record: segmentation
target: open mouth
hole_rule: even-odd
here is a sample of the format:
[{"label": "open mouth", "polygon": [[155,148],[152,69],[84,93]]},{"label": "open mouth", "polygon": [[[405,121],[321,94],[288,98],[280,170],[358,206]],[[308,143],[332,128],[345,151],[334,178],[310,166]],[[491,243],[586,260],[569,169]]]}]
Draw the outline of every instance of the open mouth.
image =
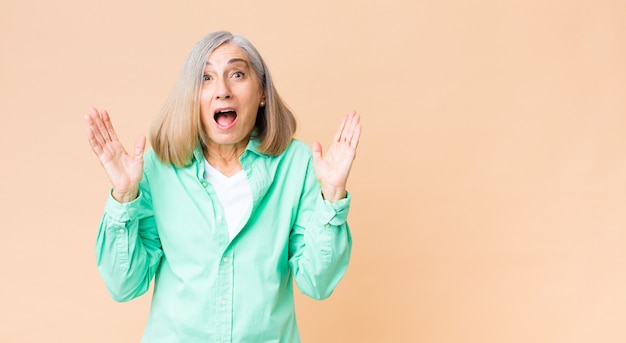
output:
[{"label": "open mouth", "polygon": [[237,118],[237,112],[232,109],[229,108],[225,109],[218,109],[216,112],[215,110],[214,119],[217,125],[221,129],[227,129],[231,128],[234,124]]}]

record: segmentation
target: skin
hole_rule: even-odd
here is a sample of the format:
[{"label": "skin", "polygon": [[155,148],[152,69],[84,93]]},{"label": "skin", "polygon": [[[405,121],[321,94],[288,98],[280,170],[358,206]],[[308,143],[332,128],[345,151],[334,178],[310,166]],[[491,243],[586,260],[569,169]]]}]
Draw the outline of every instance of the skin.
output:
[{"label": "skin", "polygon": [[[216,49],[209,57],[204,71],[203,82],[200,94],[200,108],[202,124],[208,137],[207,145],[204,149],[204,155],[209,163],[223,174],[230,177],[242,169],[239,158],[246,148],[255,124],[258,109],[265,100],[264,92],[244,50],[232,43],[225,43]],[[234,123],[226,129],[219,126],[214,118],[215,112],[222,109],[236,110],[237,116]]]},{"label": "skin", "polygon": [[112,195],[114,199],[121,203],[129,202],[137,198],[138,192],[138,186],[142,176],[143,166],[143,154],[145,149],[146,141],[145,136],[141,136],[136,140],[132,155],[127,152],[120,142],[112,125],[108,112],[105,110],[100,111],[92,107],[89,111],[85,118],[87,126],[87,136],[92,150],[99,159],[112,184]]},{"label": "skin", "polygon": [[314,162],[314,168],[322,189],[322,194],[325,199],[332,203],[340,200],[346,197],[346,186],[350,170],[355,157],[361,131],[360,117],[354,110],[348,114],[342,117],[340,124],[325,155],[323,154],[321,145],[318,141],[313,142],[312,147]]},{"label": "skin", "polygon": [[[227,43],[215,50],[209,57],[206,64],[200,96],[200,107],[202,124],[209,138],[204,154],[210,164],[226,176],[231,176],[242,169],[239,160],[249,141],[254,125],[258,108],[265,99],[265,95],[250,64],[246,54],[240,47]],[[101,111],[92,107],[85,116],[88,140],[92,150],[99,160],[112,184],[112,197],[120,203],[129,202],[137,198],[139,181],[141,180],[143,168],[143,154],[147,143],[144,135],[136,140],[132,153],[128,153],[119,140],[106,110]],[[353,111],[343,117],[330,145],[324,155],[320,142],[316,142],[312,144],[315,171],[321,186],[323,198],[332,203],[345,198],[347,180],[355,157],[361,131],[360,116]],[[235,110],[238,114],[235,122],[227,127],[220,127],[214,119],[215,111],[224,108]]]}]

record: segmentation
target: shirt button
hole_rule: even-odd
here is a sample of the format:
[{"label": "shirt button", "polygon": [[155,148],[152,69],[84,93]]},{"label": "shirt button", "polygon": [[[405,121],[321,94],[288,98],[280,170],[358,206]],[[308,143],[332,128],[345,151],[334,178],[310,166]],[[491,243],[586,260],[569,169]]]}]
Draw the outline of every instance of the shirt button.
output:
[{"label": "shirt button", "polygon": [[126,231],[124,229],[120,229],[117,231],[121,234],[122,234]]},{"label": "shirt button", "polygon": [[209,184],[208,183],[204,181],[201,183],[203,187],[205,187]]},{"label": "shirt button", "polygon": [[229,259],[226,257],[224,257],[223,260],[224,263],[228,263]]},{"label": "shirt button", "polygon": [[217,221],[221,221],[222,220],[222,216],[218,215],[216,218]]},{"label": "shirt button", "polygon": [[327,223],[325,226],[327,228],[329,228],[331,225]]},{"label": "shirt button", "polygon": [[224,305],[228,304],[227,303],[227,301],[226,300],[222,300],[221,304]]}]

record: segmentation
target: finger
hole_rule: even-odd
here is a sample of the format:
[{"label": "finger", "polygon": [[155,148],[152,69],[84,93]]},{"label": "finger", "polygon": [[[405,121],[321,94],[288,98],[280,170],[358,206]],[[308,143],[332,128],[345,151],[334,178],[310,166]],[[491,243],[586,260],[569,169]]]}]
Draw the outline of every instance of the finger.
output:
[{"label": "finger", "polygon": [[96,119],[94,118],[98,118],[97,110],[96,112],[91,112],[91,109],[89,114],[85,116],[85,121],[87,122],[88,136],[90,139],[90,141],[93,140],[98,143],[98,144],[103,145],[105,144],[105,140],[102,136],[97,124],[96,123]]},{"label": "finger", "polygon": [[343,131],[341,140],[348,143],[349,144],[354,134],[355,128],[358,124],[359,126],[360,116],[354,111],[353,111],[347,115],[347,118],[345,126]]},{"label": "finger", "polygon": [[102,120],[100,111],[95,108],[96,107],[90,107],[87,115],[89,116],[93,125],[97,125],[97,122]]},{"label": "finger", "polygon": [[322,157],[322,148],[320,143],[316,141],[315,140],[312,144],[312,148],[313,158],[316,160]]},{"label": "finger", "polygon": [[101,145],[96,138],[93,129],[90,127],[88,127],[87,130],[88,141],[93,152],[99,157],[103,151],[103,149]]},{"label": "finger", "polygon": [[109,136],[112,140],[117,141],[119,140],[114,129],[109,116],[108,111],[104,110],[102,112],[102,116],[103,122]]},{"label": "finger", "polygon": [[354,134],[353,134],[351,139],[349,143],[350,143],[350,146],[354,149],[356,149],[358,146],[359,141],[361,132],[361,125],[359,124],[355,127],[354,132]]},{"label": "finger", "polygon": [[97,110],[92,107],[90,107],[88,112],[84,117],[86,124],[91,127],[95,126],[95,117],[96,119],[99,115],[97,111]]},{"label": "finger", "polygon": [[92,117],[99,117],[100,115],[98,110],[94,107],[89,107],[88,111],[88,115]]},{"label": "finger", "polygon": [[111,141],[111,138],[108,133],[102,117],[105,111],[102,111],[102,113],[98,112],[95,108],[91,108],[95,111],[96,116],[92,115],[92,119],[94,119],[95,124],[98,130],[100,135],[101,135],[105,142]]},{"label": "finger", "polygon": [[143,154],[145,150],[146,141],[146,137],[144,136],[140,136],[136,141],[134,149],[134,158],[139,159],[143,158]]},{"label": "finger", "polygon": [[349,116],[349,120],[347,124],[346,125],[346,129],[345,131],[348,136],[349,134],[349,138],[351,138],[354,133],[355,129],[359,124],[360,126],[360,116],[355,112],[357,111],[352,111]]},{"label": "finger", "polygon": [[347,115],[346,115],[342,117],[340,124],[333,138],[334,143],[335,142],[339,142],[341,139],[342,134],[347,120]]},{"label": "finger", "polygon": [[95,107],[90,107],[89,110],[90,125],[94,132],[95,136],[103,145],[107,138],[102,131],[104,126],[102,122],[101,114]]}]

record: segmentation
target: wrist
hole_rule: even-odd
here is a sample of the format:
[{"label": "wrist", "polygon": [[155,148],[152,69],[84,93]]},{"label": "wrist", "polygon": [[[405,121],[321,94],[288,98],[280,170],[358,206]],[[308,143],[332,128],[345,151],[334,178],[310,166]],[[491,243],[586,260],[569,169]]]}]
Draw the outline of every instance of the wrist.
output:
[{"label": "wrist", "polygon": [[345,198],[347,194],[347,192],[345,188],[323,188],[322,191],[322,195],[323,199],[328,201],[328,202],[332,203],[336,202]]},{"label": "wrist", "polygon": [[111,195],[117,202],[122,203],[127,203],[132,201],[136,199],[138,195],[138,190],[134,190],[126,192],[118,192],[114,190],[111,193]]}]

